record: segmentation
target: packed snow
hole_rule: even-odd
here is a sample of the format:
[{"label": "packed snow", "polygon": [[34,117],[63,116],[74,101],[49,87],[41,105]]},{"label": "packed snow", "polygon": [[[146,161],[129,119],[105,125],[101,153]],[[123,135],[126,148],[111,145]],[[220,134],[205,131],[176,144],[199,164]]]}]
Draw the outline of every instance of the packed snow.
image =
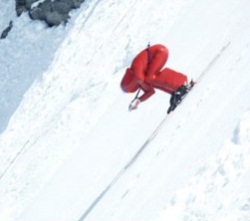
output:
[{"label": "packed snow", "polygon": [[[32,21],[26,13],[16,18],[14,1],[1,0],[0,31],[4,30],[12,19],[13,27],[5,39],[0,40],[0,221],[74,221],[161,221],[165,220],[180,221],[250,221],[250,107],[249,90],[250,80],[249,73],[250,47],[250,2],[246,0],[203,0],[158,0],[154,1],[138,0],[108,0],[104,1],[86,0],[79,9],[71,12],[71,18],[68,24],[50,28],[40,21]],[[122,76],[136,54],[149,44],[162,43],[169,48],[170,56],[166,66],[184,73],[198,82],[180,106],[171,115],[166,115],[170,96],[160,91],[144,103],[140,104],[138,110],[129,112],[127,107],[135,94],[124,94],[119,86]]]}]

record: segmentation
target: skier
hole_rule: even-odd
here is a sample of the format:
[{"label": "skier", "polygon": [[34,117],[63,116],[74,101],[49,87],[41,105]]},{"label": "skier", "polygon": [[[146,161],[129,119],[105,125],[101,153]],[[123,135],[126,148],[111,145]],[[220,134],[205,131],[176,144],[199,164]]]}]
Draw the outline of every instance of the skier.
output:
[{"label": "skier", "polygon": [[[138,105],[146,100],[155,93],[155,89],[159,89],[168,93],[171,94],[170,103],[170,107],[175,108],[178,102],[181,98],[187,91],[188,81],[187,76],[183,74],[169,68],[165,68],[161,70],[165,64],[167,60],[169,55],[169,51],[164,45],[160,44],[155,44],[157,45],[149,46],[138,54],[133,60],[130,68],[127,68],[124,76],[121,82],[121,87],[123,91],[127,93],[131,93],[135,92],[139,89],[135,98],[129,105],[129,110],[133,110],[137,109]],[[145,93],[139,97],[138,96],[141,89]]]}]

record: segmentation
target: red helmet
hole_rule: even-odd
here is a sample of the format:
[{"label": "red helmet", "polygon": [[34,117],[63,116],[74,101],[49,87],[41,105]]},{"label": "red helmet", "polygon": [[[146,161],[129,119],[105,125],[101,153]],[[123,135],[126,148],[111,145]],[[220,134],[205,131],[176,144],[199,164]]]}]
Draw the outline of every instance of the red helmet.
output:
[{"label": "red helmet", "polygon": [[129,93],[135,92],[138,88],[139,90],[139,85],[136,79],[135,78],[133,73],[131,69],[129,68],[127,68],[124,76],[121,82],[121,87],[124,92]]}]

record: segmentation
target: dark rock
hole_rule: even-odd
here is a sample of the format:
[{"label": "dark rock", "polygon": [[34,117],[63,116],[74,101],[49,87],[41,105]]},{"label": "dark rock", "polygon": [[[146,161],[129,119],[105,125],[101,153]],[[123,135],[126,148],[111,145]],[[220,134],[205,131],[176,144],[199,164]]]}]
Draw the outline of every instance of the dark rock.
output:
[{"label": "dark rock", "polygon": [[73,0],[71,1],[72,5],[72,8],[76,8],[75,9],[80,7],[80,5],[85,1],[83,0]]},{"label": "dark rock", "polygon": [[59,24],[63,22],[66,23],[69,18],[69,15],[67,14],[61,14],[56,11],[52,12],[50,12],[46,13],[46,20],[45,20],[50,27],[59,25]]},{"label": "dark rock", "polygon": [[37,2],[37,0],[25,0],[25,8],[28,10],[30,10],[33,3]]},{"label": "dark rock", "polygon": [[0,39],[2,39],[6,38],[9,32],[12,28],[13,27],[13,23],[14,22],[10,21],[9,25],[2,33],[0,37]]},{"label": "dark rock", "polygon": [[[85,0],[46,0],[39,3],[39,1],[37,0],[16,0],[17,5],[16,10],[17,10],[17,14],[20,15],[24,10],[28,10],[30,15],[31,19],[45,21],[49,26],[53,26],[58,25],[62,23],[66,23],[70,17],[69,12],[73,9],[79,8],[80,6],[84,1]],[[38,3],[37,5],[33,4],[37,2]]]},{"label": "dark rock", "polygon": [[21,15],[24,10],[25,12],[25,0],[16,0],[16,12],[19,17]]},{"label": "dark rock", "polygon": [[52,11],[50,4],[45,2],[46,3],[42,4],[41,3],[37,6],[32,8],[31,10],[30,8],[29,14],[32,19],[37,20],[46,20],[46,13],[50,13],[50,11]]}]

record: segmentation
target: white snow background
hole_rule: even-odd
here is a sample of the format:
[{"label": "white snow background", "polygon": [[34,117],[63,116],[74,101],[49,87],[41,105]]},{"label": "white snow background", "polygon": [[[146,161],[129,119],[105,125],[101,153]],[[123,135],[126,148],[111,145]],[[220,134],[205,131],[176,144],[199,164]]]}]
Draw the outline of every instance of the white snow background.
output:
[{"label": "white snow background", "polygon": [[[14,9],[14,1],[0,0],[0,30],[4,30],[12,19],[14,26],[7,38],[0,41],[0,221],[7,221],[138,221],[250,221],[250,101],[249,97],[250,73],[250,2],[246,0],[158,0],[154,1],[138,0],[86,0],[80,9],[73,11],[68,25],[49,28],[41,22],[30,20],[26,12],[17,19]],[[170,56],[166,66],[187,74],[190,78],[199,79],[198,83],[175,112],[165,118],[170,95],[159,91],[134,112],[127,112],[128,105],[135,94],[125,94],[120,90],[119,84],[125,69],[129,65],[136,54],[147,46],[148,42],[165,44],[170,49]]]}]

